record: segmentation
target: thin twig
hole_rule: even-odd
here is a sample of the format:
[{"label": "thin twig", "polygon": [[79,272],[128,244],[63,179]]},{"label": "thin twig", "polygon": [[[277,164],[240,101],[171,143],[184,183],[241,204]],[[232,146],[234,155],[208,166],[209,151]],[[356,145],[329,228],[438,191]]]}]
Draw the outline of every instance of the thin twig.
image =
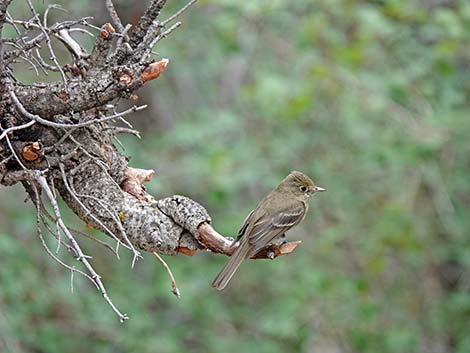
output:
[{"label": "thin twig", "polygon": [[111,18],[115,26],[120,33],[124,33],[125,28],[124,27],[119,17],[112,1],[113,0],[106,0],[106,7]]},{"label": "thin twig", "polygon": [[59,226],[68,239],[72,246],[77,252],[77,260],[83,263],[83,264],[87,269],[90,274],[93,281],[97,286],[103,297],[113,310],[118,316],[121,322],[122,322],[128,319],[127,314],[122,314],[117,308],[114,304],[109,297],[100,277],[91,265],[88,260],[88,256],[84,255],[79,245],[63,221],[61,215],[57,202],[53,195],[51,190],[44,176],[39,173],[35,175],[35,179],[39,184],[44,191],[52,206],[55,215],[58,221]]},{"label": "thin twig", "polygon": [[[14,52],[10,52],[6,54],[5,61],[6,64],[9,64],[15,60],[19,55],[32,49],[45,39],[45,34],[41,30],[41,33],[27,42],[22,48]],[[57,33],[62,29],[69,29],[74,26],[80,24],[90,26],[90,25],[86,20],[92,17],[84,17],[80,19],[73,21],[64,21],[60,23],[54,25],[47,29],[47,32],[53,35]],[[40,29],[39,25],[29,21],[13,20],[13,23],[19,24],[28,29],[32,27]],[[6,22],[10,23],[9,21]]]},{"label": "thin twig", "polygon": [[20,55],[19,58],[25,61],[31,65],[33,69],[36,73],[36,75],[39,75],[39,72],[36,66],[32,61],[33,60],[28,59],[26,56]]},{"label": "thin twig", "polygon": [[50,58],[54,63],[59,70],[65,89],[67,90],[68,86],[68,80],[58,61],[54,51],[52,47],[51,40],[48,34],[46,29],[47,25],[47,16],[44,17],[44,24],[41,23],[39,16],[30,0],[26,0],[35,20],[39,27],[45,38],[48,49],[50,54]]},{"label": "thin twig", "polygon": [[126,133],[131,134],[135,136],[139,139],[141,139],[140,131],[132,129],[123,127],[111,126],[104,129],[105,130],[113,130],[113,132],[117,134],[122,133]]},{"label": "thin twig", "polygon": [[[6,14],[7,23],[9,23],[14,29],[17,35],[18,40],[23,46],[27,45],[24,39],[27,36],[22,35],[21,32],[16,24],[8,12]],[[24,51],[23,53],[31,59],[31,61],[35,61],[39,64],[38,60],[29,52],[31,51]],[[15,43],[11,43],[14,47],[20,50],[23,50],[20,46]],[[47,72],[44,73],[47,75]]]},{"label": "thin twig", "polygon": [[152,253],[162,265],[166,271],[170,278],[172,289],[172,293],[178,298],[182,297],[181,296],[179,289],[178,290],[177,285],[174,277],[170,268],[157,252],[152,252]]},{"label": "thin twig", "polygon": [[3,27],[7,14],[7,9],[11,0],[5,0],[7,1],[2,1],[0,4],[0,75],[3,75],[5,70],[4,63],[4,41],[2,37]]},{"label": "thin twig", "polygon": [[[41,219],[47,231],[59,242],[64,246],[66,247],[69,252],[71,252],[75,253],[75,250],[68,244],[62,240],[60,238],[59,229],[53,230],[50,224],[48,223],[46,218],[50,219],[47,216],[41,215]],[[50,221],[55,223],[55,219],[54,218]],[[41,212],[43,212],[44,208],[41,208]]]},{"label": "thin twig", "polygon": [[162,39],[167,37],[172,31],[178,28],[181,24],[181,22],[177,22],[165,31],[157,35],[149,44],[145,46],[145,49],[143,49],[142,57],[141,58],[140,63],[144,63],[147,59],[148,55],[151,51],[154,46]]},{"label": "thin twig", "polygon": [[63,29],[59,31],[59,36],[66,45],[73,53],[77,58],[81,58],[86,55],[81,47],[70,35],[68,30],[64,29]]},{"label": "thin twig", "polygon": [[35,197],[36,215],[36,219],[38,235],[42,244],[48,255],[61,265],[72,272],[77,272],[84,276],[94,283],[93,279],[87,274],[79,270],[74,267],[70,266],[65,263],[52,252],[47,245],[43,236],[42,229],[42,224],[44,221],[41,216],[41,209],[40,205],[41,203],[38,191],[36,185],[32,184],[32,187],[34,191]]},{"label": "thin twig", "polygon": [[[83,203],[77,196],[71,185],[68,181],[66,177],[64,167],[60,162],[59,167],[61,172],[62,180],[66,189],[77,204],[83,209],[84,213],[84,217],[88,217],[92,220],[97,224],[114,239],[119,243],[120,243],[127,248],[126,244],[123,244],[119,238],[100,220],[91,212],[91,210],[86,207]],[[118,259],[119,259],[118,249],[116,249],[115,253]]]},{"label": "thin twig", "polygon": [[101,240],[91,235],[81,231],[74,229],[70,229],[71,232],[77,235],[79,235],[89,239],[97,243],[102,246],[103,246],[113,253],[117,258],[119,260],[120,258],[118,254],[114,248],[110,245],[104,241]]},{"label": "thin twig", "polygon": [[0,136],[0,140],[1,140],[11,132],[14,131],[25,129],[29,127],[30,127],[36,123],[36,121],[32,120],[27,123],[21,125],[15,126],[13,126],[4,130]]},{"label": "thin twig", "polygon": [[138,259],[143,258],[139,251],[137,251],[128,238],[124,228],[121,223],[119,217],[112,211],[110,209],[112,206],[108,204],[107,206],[104,201],[98,198],[93,196],[76,193],[77,197],[86,198],[90,199],[94,201],[108,213],[116,225],[121,235],[125,242],[124,246],[133,252],[133,259],[131,265],[132,268],[134,268],[135,264]]},{"label": "thin twig", "polygon": [[[55,221],[57,238],[57,243],[56,254],[58,254],[60,250],[61,240],[61,234],[60,229],[57,218]],[[50,176],[50,184],[53,195],[56,200],[57,198],[57,196],[52,176]]]},{"label": "thin twig", "polygon": [[109,121],[132,113],[138,111],[145,109],[147,105],[138,106],[134,106],[120,113],[113,114],[113,115],[85,122],[74,124],[69,124],[59,123],[47,120],[42,118],[38,115],[29,113],[24,107],[15,94],[10,81],[7,79],[5,79],[6,85],[10,96],[18,109],[24,116],[41,124],[48,126],[59,128],[79,128]]},{"label": "thin twig", "polygon": [[8,136],[9,135],[5,135],[5,138],[8,146],[17,162],[22,168],[26,170],[27,169],[22,162],[14,149]]},{"label": "thin twig", "polygon": [[[82,236],[94,241],[110,250],[119,260],[119,257],[115,249],[114,249],[107,243],[93,236],[78,230],[69,227],[69,229],[72,234]],[[46,209],[42,202],[41,203],[42,219],[47,229],[48,225],[45,218],[46,218],[50,221],[55,223],[56,221],[54,217],[53,218]],[[62,245],[66,246],[69,251],[75,251],[69,245],[63,242],[62,241]],[[53,233],[51,229],[48,229],[51,233],[57,240],[57,236]]]},{"label": "thin twig", "polygon": [[191,0],[184,6],[174,14],[167,19],[163,21],[162,20],[161,26],[163,27],[167,24],[171,22],[178,17],[183,13],[191,6],[196,2],[199,0]]},{"label": "thin twig", "polygon": [[[51,65],[45,62],[40,53],[38,49],[38,48],[35,49],[36,53],[36,58],[42,67],[50,71],[58,72],[60,70],[55,66]],[[47,71],[46,70],[45,74],[48,75]]]},{"label": "thin twig", "polygon": [[120,49],[123,44],[123,42],[127,43],[129,39],[128,34],[128,32],[132,26],[131,24],[127,24],[123,31],[122,30],[121,37],[117,40],[116,47],[116,52]]},{"label": "thin twig", "polygon": [[152,49],[156,44],[158,42],[162,39],[167,37],[171,32],[181,26],[182,23],[181,22],[177,22],[165,31],[160,34],[150,43],[149,48]]},{"label": "thin twig", "polygon": [[10,155],[1,161],[0,162],[0,166],[6,163],[12,158],[13,158],[13,155]]},{"label": "thin twig", "polygon": [[[70,28],[70,26],[66,26],[69,28],[62,28],[57,31],[58,33],[53,32],[50,28],[49,30],[54,37],[58,39],[71,49],[78,57],[82,57],[86,54],[76,41],[67,33],[76,31],[84,33],[94,38],[94,35],[85,29],[81,28]],[[34,23],[17,20],[12,19],[10,15],[7,12],[7,23],[13,26],[18,36],[17,38],[20,40],[22,45],[26,47],[27,43],[25,42],[24,37],[19,30],[17,24],[20,24],[24,26],[28,26],[30,28],[39,28],[39,26]],[[24,51],[28,56],[31,49],[27,50],[18,46],[15,46],[20,50]],[[35,57],[31,55],[32,60]],[[57,71],[59,70],[54,67]]]}]

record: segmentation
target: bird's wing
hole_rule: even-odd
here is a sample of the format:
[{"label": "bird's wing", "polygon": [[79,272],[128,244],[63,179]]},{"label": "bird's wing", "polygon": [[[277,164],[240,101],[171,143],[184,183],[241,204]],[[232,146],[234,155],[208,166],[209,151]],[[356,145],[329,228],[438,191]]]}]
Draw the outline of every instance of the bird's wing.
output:
[{"label": "bird's wing", "polygon": [[272,216],[265,216],[258,219],[254,225],[248,231],[249,241],[253,246],[253,252],[257,251],[264,247],[294,226],[301,222],[305,214],[305,204],[301,203],[296,207],[276,213]]},{"label": "bird's wing", "polygon": [[253,219],[253,215],[257,208],[254,208],[245,219],[243,223],[238,232],[236,240],[239,240],[245,233],[249,225],[254,221]]}]

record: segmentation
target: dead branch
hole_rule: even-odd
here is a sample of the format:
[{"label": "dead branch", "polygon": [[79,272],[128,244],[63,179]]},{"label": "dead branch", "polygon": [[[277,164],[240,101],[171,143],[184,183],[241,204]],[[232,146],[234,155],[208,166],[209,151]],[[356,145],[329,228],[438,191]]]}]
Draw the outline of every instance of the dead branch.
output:
[{"label": "dead branch", "polygon": [[113,22],[115,27],[117,28],[120,33],[124,34],[125,30],[123,25],[119,17],[112,1],[113,0],[106,0],[106,6],[109,14]]},{"label": "dead branch", "polygon": [[[143,109],[145,105],[119,111],[118,105],[121,100],[134,99],[139,88],[160,76],[168,65],[168,59],[155,60],[151,57],[153,47],[181,24],[177,22],[166,28],[197,0],[191,0],[174,14],[163,21],[156,19],[166,1],[152,0],[135,28],[122,23],[111,0],[105,0],[113,25],[106,23],[100,27],[90,23],[90,18],[48,24],[48,12],[58,7],[50,5],[42,15],[36,11],[33,0],[25,0],[30,12],[29,19],[14,19],[6,12],[10,1],[3,1],[0,5],[0,119],[0,186],[7,187],[21,182],[36,208],[38,236],[48,255],[71,272],[71,286],[74,273],[82,274],[92,282],[122,322],[128,318],[111,301],[100,277],[92,267],[92,259],[83,253],[75,236],[79,234],[68,227],[62,219],[58,201],[59,196],[72,211],[89,226],[99,230],[115,243],[115,250],[109,245],[97,239],[98,243],[111,249],[119,259],[119,246],[134,253],[132,265],[141,257],[140,250],[152,252],[166,269],[172,281],[173,293],[179,294],[170,269],[159,255],[193,254],[200,250],[231,256],[238,244],[216,232],[211,225],[211,218],[203,206],[187,197],[177,195],[158,200],[148,193],[143,185],[153,177],[153,170],[134,168],[128,165],[128,159],[118,152],[113,142],[118,132],[138,134],[123,117]],[[39,79],[50,72],[60,72],[60,81],[23,84],[16,72],[21,69],[21,59],[34,69]],[[272,258],[292,252],[300,241],[277,245],[269,245],[252,258]],[[74,31],[94,32],[94,46],[89,55],[70,34]],[[52,37],[68,48],[70,62],[62,65],[58,59]],[[68,249],[81,264],[83,271],[70,265],[60,257],[61,247]],[[3,41],[1,31],[4,24],[13,26],[18,38]],[[48,248],[45,236],[51,236],[58,241],[55,253]],[[43,47],[49,58],[42,58],[39,46]],[[43,202],[51,205],[53,213],[49,214]]]},{"label": "dead branch", "polygon": [[181,297],[180,292],[178,288],[173,274],[170,268],[169,267],[160,255],[156,252],[152,252],[152,253],[157,260],[161,263],[168,275],[170,279],[172,288],[172,293],[178,298],[180,298]]},{"label": "dead branch", "polygon": [[[229,238],[224,237],[214,230],[212,226],[208,223],[203,223],[198,228],[196,237],[198,241],[206,247],[212,252],[219,253],[231,256],[236,249],[238,248],[239,244],[228,239]],[[273,259],[279,256],[286,255],[294,251],[297,246],[302,242],[300,241],[296,241],[292,242],[288,242],[281,244],[273,244],[264,248],[252,257],[254,259]]]},{"label": "dead branch", "polygon": [[131,31],[130,38],[130,44],[134,49],[139,45],[146,34],[153,21],[157,18],[166,2],[166,0],[152,0],[150,5],[147,9],[144,14],[139,21],[136,27]]},{"label": "dead branch", "polygon": [[109,297],[100,277],[92,267],[88,260],[89,257],[82,252],[81,248],[63,221],[61,215],[56,199],[51,190],[51,189],[44,176],[38,173],[33,173],[34,178],[45,193],[52,206],[59,228],[65,234],[75,251],[77,260],[83,263],[83,264],[88,271],[92,280],[99,290],[106,301],[117,315],[122,322],[128,319],[127,314],[123,314],[118,310]]}]

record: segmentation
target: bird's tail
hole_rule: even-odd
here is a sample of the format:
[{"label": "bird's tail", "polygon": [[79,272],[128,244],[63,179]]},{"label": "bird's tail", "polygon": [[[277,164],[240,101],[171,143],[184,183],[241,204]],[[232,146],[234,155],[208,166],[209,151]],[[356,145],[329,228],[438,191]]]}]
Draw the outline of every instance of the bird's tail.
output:
[{"label": "bird's tail", "polygon": [[250,249],[250,245],[247,241],[243,242],[243,240],[239,247],[238,247],[222,270],[219,273],[213,281],[211,285],[215,288],[219,290],[224,289],[231,279],[242,262],[247,256]]}]

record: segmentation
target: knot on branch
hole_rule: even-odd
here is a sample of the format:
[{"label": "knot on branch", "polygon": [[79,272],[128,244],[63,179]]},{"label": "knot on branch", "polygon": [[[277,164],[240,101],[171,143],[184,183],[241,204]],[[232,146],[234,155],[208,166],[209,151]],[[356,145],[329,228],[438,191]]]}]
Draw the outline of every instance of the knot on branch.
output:
[{"label": "knot on branch", "polygon": [[188,197],[177,195],[157,201],[157,205],[158,209],[171,218],[178,224],[191,233],[195,238],[197,235],[198,227],[203,223],[210,223],[211,219],[208,213],[204,207]]},{"label": "knot on branch", "polygon": [[104,39],[111,39],[111,35],[116,32],[114,28],[110,23],[105,23],[107,24],[103,25],[102,29],[100,32],[100,36]]}]

